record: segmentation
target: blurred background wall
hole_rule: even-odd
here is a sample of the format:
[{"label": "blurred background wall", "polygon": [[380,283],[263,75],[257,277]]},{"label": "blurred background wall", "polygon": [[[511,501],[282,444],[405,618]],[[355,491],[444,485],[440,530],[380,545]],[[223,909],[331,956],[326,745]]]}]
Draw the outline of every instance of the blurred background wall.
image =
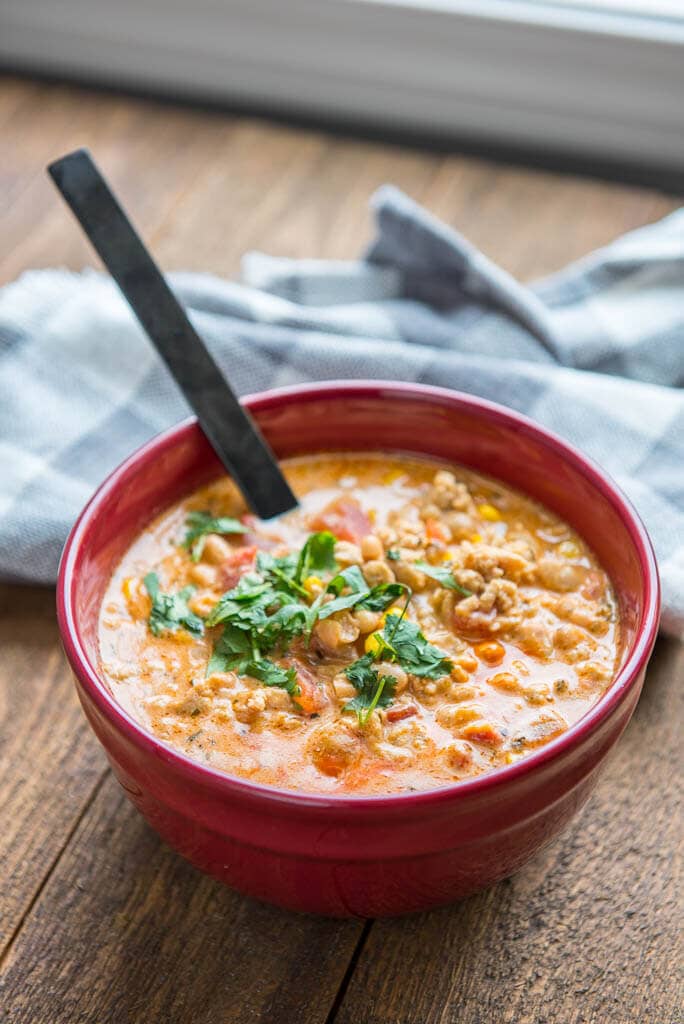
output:
[{"label": "blurred background wall", "polygon": [[678,184],[684,171],[684,2],[680,0],[432,0],[116,0],[0,0],[0,67],[253,110],[386,135],[412,136],[433,144],[453,143],[558,163],[584,164],[590,171]]}]

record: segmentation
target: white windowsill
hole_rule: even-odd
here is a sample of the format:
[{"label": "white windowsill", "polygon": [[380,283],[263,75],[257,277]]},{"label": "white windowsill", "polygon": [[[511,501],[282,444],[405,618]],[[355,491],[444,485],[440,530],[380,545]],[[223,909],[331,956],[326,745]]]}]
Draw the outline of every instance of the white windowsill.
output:
[{"label": "white windowsill", "polygon": [[578,0],[545,4],[537,0],[115,0],[2,0],[0,7],[0,64],[184,96],[237,103],[399,131],[403,130],[583,157],[684,171],[684,19],[615,13],[616,0],[590,5]]}]

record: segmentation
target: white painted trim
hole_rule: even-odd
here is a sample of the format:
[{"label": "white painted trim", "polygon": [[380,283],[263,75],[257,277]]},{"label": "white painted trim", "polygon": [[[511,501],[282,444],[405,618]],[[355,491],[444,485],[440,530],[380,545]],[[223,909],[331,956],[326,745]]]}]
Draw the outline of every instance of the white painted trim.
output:
[{"label": "white painted trim", "polygon": [[2,0],[0,7],[0,63],[186,97],[254,105],[280,113],[287,111],[347,122],[534,149],[543,154],[562,153],[684,171],[684,19],[644,18],[542,4],[537,0],[58,0]]}]

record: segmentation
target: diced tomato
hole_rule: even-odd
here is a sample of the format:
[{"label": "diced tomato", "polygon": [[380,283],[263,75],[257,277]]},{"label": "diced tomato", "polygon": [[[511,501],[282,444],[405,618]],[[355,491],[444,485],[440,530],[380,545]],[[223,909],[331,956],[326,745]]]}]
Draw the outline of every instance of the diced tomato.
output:
[{"label": "diced tomato", "polygon": [[437,519],[433,517],[427,517],[425,521],[426,536],[429,541],[434,542],[446,543],[450,538],[443,524]]},{"label": "diced tomato", "polygon": [[305,715],[309,716],[319,713],[324,704],[324,695],[315,675],[305,666],[295,658],[290,657],[282,660],[284,665],[295,669],[297,682],[301,693],[292,699]]},{"label": "diced tomato", "polygon": [[329,530],[337,539],[358,543],[371,532],[371,523],[368,517],[357,500],[351,497],[343,496],[332,502],[311,519],[310,524],[311,529],[315,531]]},{"label": "diced tomato", "polygon": [[408,705],[398,708],[393,708],[386,712],[386,717],[389,722],[397,722],[406,719],[415,715],[419,712],[415,705]]},{"label": "diced tomato", "polygon": [[257,549],[255,545],[234,547],[231,553],[219,567],[219,573],[221,585],[226,591],[236,586],[240,578],[254,565]]},{"label": "diced tomato", "polygon": [[500,746],[503,742],[503,738],[500,733],[491,723],[477,721],[465,726],[461,731],[461,736],[465,739],[484,745],[492,747]]}]

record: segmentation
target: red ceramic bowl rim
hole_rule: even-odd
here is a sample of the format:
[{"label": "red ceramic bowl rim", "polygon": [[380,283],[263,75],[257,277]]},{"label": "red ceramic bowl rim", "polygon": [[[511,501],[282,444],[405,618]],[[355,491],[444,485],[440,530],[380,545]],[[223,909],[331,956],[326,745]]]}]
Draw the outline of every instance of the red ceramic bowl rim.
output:
[{"label": "red ceramic bowl rim", "polygon": [[240,778],[201,764],[159,741],[128,715],[108,692],[85,652],[73,608],[83,550],[92,520],[129,470],[153,452],[161,454],[197,425],[194,417],[175,425],[146,442],[114,470],[99,487],[81,513],[68,538],[61,558],[57,586],[57,616],[65,652],[85,691],[109,721],[135,745],[177,769],[183,775],[222,791],[226,796],[242,794],[272,802],[301,806],[340,807],[348,811],[375,808],[385,804],[399,804],[404,807],[430,804],[491,790],[527,775],[589,737],[622,701],[647,661],[656,638],[660,609],[660,587],[656,560],[648,534],[633,506],[607,474],[592,460],[548,430],[523,415],[492,402],[470,395],[433,386],[399,382],[358,380],[295,385],[245,396],[243,401],[253,413],[286,403],[328,396],[332,398],[383,398],[387,393],[428,402],[469,407],[530,436],[577,469],[618,510],[638,555],[643,581],[643,617],[632,651],[605,694],[581,719],[560,736],[511,765],[499,767],[486,774],[417,793],[354,796],[279,789]]}]

